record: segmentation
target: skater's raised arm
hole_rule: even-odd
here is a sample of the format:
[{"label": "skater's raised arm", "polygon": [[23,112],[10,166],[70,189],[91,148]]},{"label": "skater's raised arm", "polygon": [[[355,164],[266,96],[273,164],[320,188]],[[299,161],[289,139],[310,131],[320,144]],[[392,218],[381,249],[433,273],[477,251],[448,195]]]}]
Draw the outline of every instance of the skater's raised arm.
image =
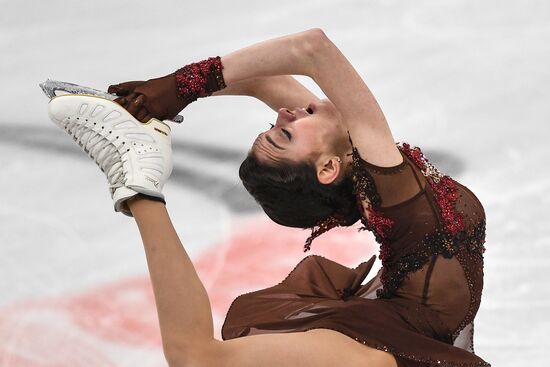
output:
[{"label": "skater's raised arm", "polygon": [[257,43],[230,53],[221,58],[223,66],[223,76],[227,86],[239,81],[256,77],[280,75],[298,75],[313,76],[314,72],[314,64],[313,62],[320,37],[321,30],[316,28],[301,32],[271,39]]},{"label": "skater's raised arm", "polygon": [[[298,33],[272,39],[255,44],[233,52],[222,58],[214,57],[187,65],[173,73],[138,84],[123,83],[109,86],[109,93],[117,93],[120,97],[115,101],[125,108],[140,121],[145,122],[152,117],[159,119],[172,118],[190,103],[199,98],[209,96],[214,92],[251,78],[281,75],[311,75],[312,58],[315,51],[314,44],[317,40],[318,29],[312,29]],[[228,64],[222,64],[221,60]]]},{"label": "skater's raised arm", "polygon": [[[254,97],[262,102],[275,111],[277,111],[281,108],[286,107],[290,108],[298,106],[306,106],[311,103],[319,101],[319,98],[291,75],[280,75],[276,76],[259,77],[242,80],[213,93],[212,96],[247,96]],[[133,81],[123,83],[116,86],[111,86],[110,91],[113,93],[117,92],[122,97],[131,94],[135,88],[147,82],[145,81]],[[147,118],[137,118],[145,122],[152,117],[144,114]]]},{"label": "skater's raised arm", "polygon": [[322,31],[317,34],[316,51],[313,58],[312,77],[328,98],[336,107],[341,114],[344,122],[353,139],[353,143],[363,158],[376,165],[383,166],[393,166],[402,163],[402,157],[398,150],[386,119],[380,107],[372,93],[356,70],[333,42]]},{"label": "skater's raised arm", "polygon": [[307,31],[273,39],[258,43],[231,53],[221,58],[223,66],[223,77],[227,85],[245,79],[260,76],[287,74],[299,74],[309,76],[316,82],[342,115],[343,120],[354,140],[355,145],[366,160],[381,166],[393,166],[401,163],[402,159],[384,115],[374,96],[361,77],[348,60],[321,29],[316,28]]},{"label": "skater's raised arm", "polygon": [[187,65],[177,71],[162,78],[154,79],[134,89],[134,93],[123,101],[118,101],[131,113],[142,121],[151,115],[158,118],[169,118],[200,97],[210,96],[215,92],[252,78],[286,75],[303,75],[311,77],[320,87],[342,115],[344,122],[353,137],[355,145],[366,160],[381,166],[390,166],[399,164],[402,160],[384,115],[372,93],[352,65],[321,29],[315,28],[309,30],[260,42],[233,52],[221,57],[214,57]]}]

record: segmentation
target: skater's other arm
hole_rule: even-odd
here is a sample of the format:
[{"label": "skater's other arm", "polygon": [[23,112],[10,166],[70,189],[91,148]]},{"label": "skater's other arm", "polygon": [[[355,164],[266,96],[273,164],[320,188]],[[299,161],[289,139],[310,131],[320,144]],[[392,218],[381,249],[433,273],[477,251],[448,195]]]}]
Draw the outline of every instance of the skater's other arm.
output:
[{"label": "skater's other arm", "polygon": [[212,96],[233,95],[241,95],[252,96],[263,102],[268,106],[275,111],[284,107],[290,108],[299,107],[304,107],[313,102],[319,101],[319,98],[298,81],[292,75],[281,75],[277,76],[272,76],[251,78],[234,83],[221,90],[214,92]]},{"label": "skater's other arm", "polygon": [[[292,75],[280,75],[276,76],[271,76],[250,78],[236,82],[219,91],[214,92],[211,96],[237,95],[254,97],[264,103],[276,112],[281,108],[307,107],[310,103],[319,101],[319,98],[298,81]],[[130,94],[136,86],[146,83],[145,81],[135,81],[121,84],[129,90],[118,95],[125,95]],[[149,117],[147,113],[143,113],[142,116],[137,116],[142,122],[146,122]],[[120,103],[121,97],[116,101]],[[114,92],[115,88],[109,91]],[[138,114],[133,113],[134,117]],[[145,116],[145,118],[139,118]]]}]

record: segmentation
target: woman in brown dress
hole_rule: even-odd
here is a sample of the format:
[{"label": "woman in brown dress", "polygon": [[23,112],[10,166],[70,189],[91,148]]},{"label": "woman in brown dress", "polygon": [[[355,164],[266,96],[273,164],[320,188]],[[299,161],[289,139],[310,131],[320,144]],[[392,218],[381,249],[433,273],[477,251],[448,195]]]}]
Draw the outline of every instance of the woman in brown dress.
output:
[{"label": "woman in brown dress", "polygon": [[[473,321],[480,304],[483,281],[483,259],[485,232],[485,217],[483,207],[473,193],[461,184],[438,171],[417,148],[404,143],[396,144],[385,118],[374,97],[354,68],[321,29],[306,31],[261,42],[226,55],[190,64],[167,76],[143,82],[128,82],[111,86],[109,90],[119,95],[118,102],[140,121],[147,122],[152,118],[169,119],[198,98],[213,95],[248,95],[256,97],[278,112],[276,123],[257,137],[239,172],[244,185],[270,218],[281,225],[314,229],[305,246],[307,251],[315,237],[336,226],[349,226],[361,219],[365,229],[373,232],[380,246],[381,272],[362,285],[375,259],[374,255],[353,270],[316,254],[305,257],[279,285],[239,296],[232,304],[222,330],[223,341],[214,340],[210,306],[206,292],[176,234],[162,203],[141,199],[129,199],[128,207],[139,225],[145,246],[156,299],[165,354],[171,366],[486,366],[490,365],[473,353]],[[289,75],[307,75],[316,82],[329,99],[320,100]]]}]

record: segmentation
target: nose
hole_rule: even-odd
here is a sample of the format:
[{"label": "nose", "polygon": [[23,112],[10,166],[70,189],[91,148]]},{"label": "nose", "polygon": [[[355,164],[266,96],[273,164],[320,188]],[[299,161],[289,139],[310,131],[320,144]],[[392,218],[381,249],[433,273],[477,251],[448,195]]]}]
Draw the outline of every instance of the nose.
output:
[{"label": "nose", "polygon": [[296,115],[293,112],[286,108],[280,108],[278,111],[279,118],[289,122],[294,120],[296,119]]},{"label": "nose", "polygon": [[278,111],[279,118],[281,118],[286,121],[289,122],[296,120],[296,119],[304,117],[309,115],[305,108],[301,107],[295,107],[293,111],[287,108],[280,108]]},{"label": "nose", "polygon": [[304,117],[309,116],[309,114],[306,110],[306,108],[302,107],[295,107],[295,108],[292,112],[296,118],[300,118]]},{"label": "nose", "polygon": [[281,108],[278,110],[278,114],[275,125],[278,126],[285,126],[290,123],[292,123],[295,119],[296,121],[296,117],[289,109],[285,108]]}]

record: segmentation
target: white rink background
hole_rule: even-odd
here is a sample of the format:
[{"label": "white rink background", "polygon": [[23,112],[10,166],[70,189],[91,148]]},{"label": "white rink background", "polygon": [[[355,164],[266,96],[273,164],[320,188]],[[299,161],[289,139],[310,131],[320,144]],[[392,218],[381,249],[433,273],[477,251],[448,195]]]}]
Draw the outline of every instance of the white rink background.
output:
[{"label": "white rink background", "polygon": [[[379,100],[397,140],[420,146],[439,168],[471,188],[484,204],[487,214],[485,289],[476,322],[475,351],[494,366],[546,366],[550,343],[550,287],[547,283],[550,261],[548,143],[550,128],[550,3],[543,1],[385,1],[177,1],[148,2],[112,1],[1,1],[0,6],[0,289],[0,366],[165,366],[144,253],[133,221],[113,212],[103,175],[62,131],[57,131],[46,116],[47,100],[36,85],[48,77],[103,89],[111,83],[161,76],[187,63],[230,52],[263,40],[320,26],[356,67]],[[236,171],[254,137],[277,117],[273,111],[250,97],[225,96],[198,100],[183,111],[186,122],[173,128],[175,172],[164,193],[177,228],[208,289],[213,304],[217,334],[229,303],[237,294],[278,283],[304,255],[301,250],[307,231],[285,229],[269,223],[241,188]],[[312,251],[354,267],[375,252],[370,234],[345,228],[315,242]],[[308,77],[298,79],[322,95]]]}]

